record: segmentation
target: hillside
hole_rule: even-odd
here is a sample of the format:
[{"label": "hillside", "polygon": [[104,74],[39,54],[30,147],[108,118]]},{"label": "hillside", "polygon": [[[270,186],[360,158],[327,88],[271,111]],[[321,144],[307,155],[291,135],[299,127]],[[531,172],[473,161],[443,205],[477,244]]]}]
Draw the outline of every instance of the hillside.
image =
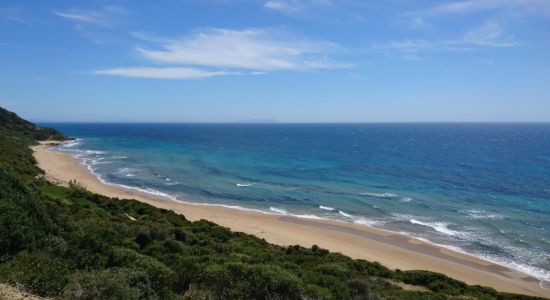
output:
[{"label": "hillside", "polygon": [[29,146],[39,140],[52,139],[63,140],[68,138],[54,129],[42,129],[10,112],[0,108],[0,283],[25,286],[26,291],[40,296],[76,299],[357,299],[536,299],[527,296],[499,293],[490,288],[468,285],[439,274],[423,271],[392,271],[375,262],[356,260],[314,246],[308,249],[299,246],[281,247],[247,234],[232,232],[228,229],[207,221],[190,222],[183,216],[136,201],[110,198],[88,192],[75,183],[68,188],[54,185],[37,176],[43,172],[36,166]]},{"label": "hillside", "polygon": [[0,134],[5,135],[10,135],[22,138],[27,138],[33,140],[64,140],[68,139],[68,137],[56,130],[51,128],[39,128],[34,124],[23,119],[19,117],[14,113],[0,107]]}]

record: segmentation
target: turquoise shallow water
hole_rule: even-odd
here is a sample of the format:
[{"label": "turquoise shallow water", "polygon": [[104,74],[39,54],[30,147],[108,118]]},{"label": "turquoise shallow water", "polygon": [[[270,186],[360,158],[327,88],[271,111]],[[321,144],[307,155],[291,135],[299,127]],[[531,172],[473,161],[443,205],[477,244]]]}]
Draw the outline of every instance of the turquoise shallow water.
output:
[{"label": "turquoise shallow water", "polygon": [[550,124],[270,124],[41,124],[54,127],[79,140],[63,144],[59,150],[71,153],[103,181],[194,202],[217,204],[309,218],[329,218],[397,231],[488,259],[528,273],[540,279],[550,280]]}]

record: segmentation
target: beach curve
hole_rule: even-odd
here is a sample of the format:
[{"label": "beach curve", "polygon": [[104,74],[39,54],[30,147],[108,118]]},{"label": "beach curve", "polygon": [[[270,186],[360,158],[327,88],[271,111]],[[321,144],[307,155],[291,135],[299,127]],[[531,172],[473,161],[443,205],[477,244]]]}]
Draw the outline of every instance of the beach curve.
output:
[{"label": "beach curve", "polygon": [[298,244],[308,248],[314,245],[355,258],[377,261],[391,269],[414,270],[427,270],[441,273],[470,284],[478,284],[492,287],[500,291],[550,297],[550,290],[544,289],[537,279],[517,271],[465,254],[431,244],[417,239],[381,229],[327,220],[309,220],[273,214],[268,214],[245,210],[238,210],[226,207],[196,204],[180,201],[173,201],[165,197],[151,195],[114,185],[105,184],[99,180],[69,154],[50,150],[51,142],[44,142],[40,145],[32,147],[38,164],[46,173],[46,177],[51,181],[66,186],[70,180],[75,180],[92,192],[112,197],[138,200],[160,208],[169,209],[182,214],[191,221],[206,219],[233,230],[255,235],[272,243],[282,245],[291,245]]}]

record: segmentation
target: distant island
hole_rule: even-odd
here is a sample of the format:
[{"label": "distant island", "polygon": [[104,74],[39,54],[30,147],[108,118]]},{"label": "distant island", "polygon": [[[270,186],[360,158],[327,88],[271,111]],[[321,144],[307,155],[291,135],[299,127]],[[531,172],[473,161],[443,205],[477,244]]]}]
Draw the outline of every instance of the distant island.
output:
[{"label": "distant island", "polygon": [[281,123],[277,120],[273,119],[250,119],[248,120],[244,120],[235,122],[235,123],[250,124],[272,124]]}]

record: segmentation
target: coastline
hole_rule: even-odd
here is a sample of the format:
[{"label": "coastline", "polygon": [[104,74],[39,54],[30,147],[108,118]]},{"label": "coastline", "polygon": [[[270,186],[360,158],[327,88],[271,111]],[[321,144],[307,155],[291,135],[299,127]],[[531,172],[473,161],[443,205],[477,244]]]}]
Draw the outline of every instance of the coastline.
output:
[{"label": "coastline", "polygon": [[162,196],[157,197],[133,190],[101,182],[69,154],[50,150],[51,143],[45,142],[32,148],[39,167],[46,171],[46,178],[58,184],[67,185],[70,180],[76,180],[90,191],[107,196],[138,200],[160,208],[169,209],[182,214],[191,221],[206,219],[233,230],[255,235],[272,243],[282,245],[291,245],[298,244],[308,248],[315,244],[330,251],[339,252],[351,257],[375,261],[393,269],[410,270],[414,269],[438,272],[467,283],[489,286],[501,291],[539,296],[550,297],[550,290],[541,288],[538,279],[496,264],[478,258],[393,232],[370,227],[335,221],[305,219],[211,205],[195,204],[170,200]]}]

